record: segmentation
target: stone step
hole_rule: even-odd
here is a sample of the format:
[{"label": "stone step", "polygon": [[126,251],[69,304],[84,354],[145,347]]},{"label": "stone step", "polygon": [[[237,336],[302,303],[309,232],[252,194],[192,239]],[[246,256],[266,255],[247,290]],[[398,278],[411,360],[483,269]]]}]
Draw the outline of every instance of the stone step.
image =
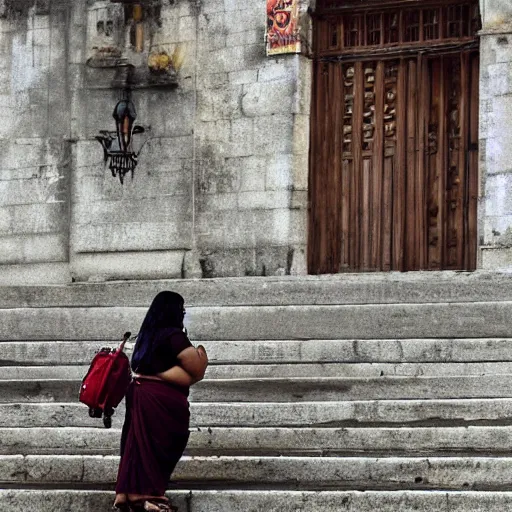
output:
[{"label": "stone step", "polygon": [[[512,338],[456,339],[448,339],[330,340],[229,341],[203,341],[208,353],[211,364],[224,364],[235,363],[240,364],[329,363],[421,363],[476,362],[501,362],[512,361]],[[105,345],[114,347],[116,343],[100,341],[20,341],[18,342],[0,342],[0,366],[89,365],[95,353]]]},{"label": "stone step", "polygon": [[[181,512],[303,512],[398,512],[434,511],[439,512],[502,512],[512,509],[512,492],[480,492],[470,491],[454,492],[432,491],[283,491],[276,490],[252,491],[229,490],[216,491],[172,491],[168,495]],[[52,490],[0,490],[0,509],[12,512],[47,512],[51,511],[110,512],[113,501],[113,493],[108,491]]]},{"label": "stone step", "polygon": [[[377,457],[458,456],[509,456],[512,443],[512,426],[500,427],[478,427],[357,428],[233,428],[207,427],[192,429],[187,451],[188,455],[201,456],[280,456],[351,456]],[[121,429],[85,428],[1,428],[0,433],[0,455],[118,455]]]},{"label": "stone step", "polygon": [[[422,399],[505,398],[512,397],[512,375],[445,377],[382,377],[366,379],[334,378],[244,379],[219,379],[205,380],[195,385],[191,390],[191,400],[198,402],[261,402],[322,401],[409,399]],[[73,402],[77,399],[81,381],[77,380],[0,380],[0,403],[22,402]]]},{"label": "stone step", "polygon": [[493,273],[480,271],[475,273],[441,272],[383,273],[321,276],[233,278],[223,279],[192,280],[131,281],[100,283],[82,283],[65,286],[24,286],[0,288],[0,308],[35,307],[106,307],[133,306],[148,307],[157,292],[168,289],[181,293],[189,305],[198,306],[341,304],[402,303],[494,301],[509,301],[512,297],[512,275],[505,273]]},{"label": "stone step", "polygon": [[[209,379],[231,379],[290,378],[328,378],[332,377],[353,378],[368,378],[394,376],[463,376],[512,374],[512,362],[492,363],[486,363],[334,363],[300,364],[262,364],[210,365],[205,376]],[[67,379],[76,380],[81,379],[87,374],[88,366],[9,366],[0,368],[0,380],[44,380]]]},{"label": "stone step", "polygon": [[[351,306],[307,306],[207,307],[188,308],[187,313],[187,324],[193,340],[225,340],[362,339],[457,338],[506,337],[510,335],[512,312],[512,302],[502,302],[415,304],[390,304]],[[125,331],[137,332],[147,308],[132,308],[124,307],[92,308],[44,308],[6,309],[0,310],[0,339],[6,341],[51,341],[57,338],[62,341],[99,339],[118,341]]]},{"label": "stone step", "polygon": [[[359,457],[194,457],[184,456],[178,465],[172,477],[180,488],[199,486],[204,489],[221,488],[250,488],[318,490],[324,489],[349,490],[422,490],[428,489],[459,490],[504,491],[510,488],[512,477],[512,459],[507,457],[500,458],[490,457],[389,457],[383,458]],[[116,480],[119,459],[115,456],[24,455],[0,456],[0,483],[2,487],[11,486],[76,488],[82,486],[91,486],[95,488],[111,488]]]},{"label": "stone step", "polygon": [[[434,400],[392,400],[370,401],[270,403],[191,403],[191,426],[196,427],[224,427],[228,426],[249,427],[314,427],[419,426],[512,425],[512,399],[482,399]],[[0,427],[101,427],[101,420],[89,418],[86,407],[82,404],[74,403],[14,403],[0,404]],[[124,404],[121,403],[113,418],[114,427],[120,427],[124,418]]]}]

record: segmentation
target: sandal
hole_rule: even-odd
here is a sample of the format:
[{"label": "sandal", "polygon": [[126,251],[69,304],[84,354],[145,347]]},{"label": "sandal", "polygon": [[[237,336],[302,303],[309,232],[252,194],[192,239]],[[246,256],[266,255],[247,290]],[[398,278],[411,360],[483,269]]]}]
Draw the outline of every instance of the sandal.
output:
[{"label": "sandal", "polygon": [[149,512],[153,511],[158,512],[177,512],[178,508],[172,505],[170,501],[166,499],[160,498],[153,498],[151,499],[143,499],[135,501],[130,501],[130,510],[133,512]]}]

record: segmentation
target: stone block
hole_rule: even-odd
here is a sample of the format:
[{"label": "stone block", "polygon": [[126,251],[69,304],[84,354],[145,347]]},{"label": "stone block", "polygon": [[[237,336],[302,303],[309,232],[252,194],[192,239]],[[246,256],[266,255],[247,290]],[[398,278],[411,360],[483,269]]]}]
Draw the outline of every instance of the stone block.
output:
[{"label": "stone block", "polygon": [[308,190],[309,170],[309,155],[306,153],[302,153],[297,155],[293,155],[293,188],[296,190]]},{"label": "stone block", "polygon": [[119,465],[119,457],[110,456],[101,457],[98,456],[94,457],[83,457],[83,482],[107,482],[112,481],[112,475],[116,475]]},{"label": "stone block", "polygon": [[311,93],[313,85],[313,74],[312,63],[310,59],[308,59],[301,55],[297,55],[293,57],[296,61],[296,66],[298,70],[298,75],[296,81],[296,89],[294,101],[293,113],[299,114],[310,115],[312,94]]},{"label": "stone block", "polygon": [[509,0],[484,0],[484,7],[482,12],[483,16],[484,29],[499,29],[499,28],[507,25],[512,15],[512,7],[508,1]]},{"label": "stone block", "polygon": [[2,237],[0,247],[0,263],[9,265],[25,263],[60,262],[65,262],[68,258],[68,234],[34,234],[30,236],[23,235],[19,236]]},{"label": "stone block", "polygon": [[244,93],[242,101],[242,110],[244,115],[248,117],[266,116],[274,114],[286,114],[290,112],[293,104],[294,88],[294,84],[287,81],[277,81],[273,82],[261,82],[244,85]]},{"label": "stone block", "polygon": [[310,131],[310,115],[296,114],[294,117],[293,146],[293,150],[294,154],[299,154],[304,153],[309,155]]},{"label": "stone block", "polygon": [[485,245],[507,247],[512,247],[512,214],[491,216],[487,214],[485,217],[483,224],[484,228],[484,233],[483,231]]},{"label": "stone block", "polygon": [[219,193],[217,194],[209,194],[204,196],[201,200],[201,206],[203,210],[212,212],[219,211],[232,211],[237,209],[238,205],[238,194],[232,193]]},{"label": "stone block", "polygon": [[202,271],[200,263],[200,255],[196,248],[185,252],[183,263],[183,279],[200,279],[202,276]]},{"label": "stone block", "polygon": [[191,235],[192,221],[191,217],[187,218],[184,216],[171,223],[141,222],[90,224],[76,225],[72,235],[72,247],[78,253],[113,252],[150,251],[183,249],[191,246]]},{"label": "stone block", "polygon": [[225,161],[228,168],[238,169],[240,177],[240,186],[239,190],[242,192],[255,191],[261,191],[265,190],[266,159],[263,157],[252,157],[238,158],[230,158]]},{"label": "stone block", "polygon": [[[266,195],[252,200],[250,205],[243,202],[239,196],[239,207],[244,207],[238,211],[213,212],[201,212],[198,216],[198,239],[202,248],[207,247],[211,250],[243,248],[255,248],[259,246],[287,246],[291,244],[302,245],[306,236],[305,223],[298,211],[291,211],[285,205],[280,208],[282,197],[270,196]],[[276,209],[268,210],[268,206],[272,206]],[[279,205],[271,202],[279,200]],[[249,197],[242,196],[250,202]],[[252,193],[246,193],[247,196]]]},{"label": "stone block", "polygon": [[491,216],[512,216],[512,168],[508,172],[487,176],[486,191],[486,215]]},{"label": "stone block", "polygon": [[512,248],[508,247],[485,247],[481,249],[481,254],[482,268],[486,270],[499,270],[508,272],[512,272]]},{"label": "stone block", "polygon": [[162,25],[160,29],[154,33],[151,50],[158,49],[164,45],[176,44],[182,42],[180,30],[180,18],[174,13],[171,15],[163,10],[163,14],[161,20]]},{"label": "stone block", "polygon": [[155,223],[162,224],[169,223],[170,225],[183,222],[188,222],[192,215],[192,203],[187,196],[165,196],[152,198],[151,200],[134,198],[129,201],[114,201],[80,202],[74,205],[72,212],[73,216],[73,223],[79,225],[95,225],[111,223],[115,218],[115,223]]},{"label": "stone block", "polygon": [[[493,45],[493,49],[495,57],[495,61],[498,63],[510,63],[512,59],[510,53],[512,46],[512,33],[509,32],[508,34],[501,34],[494,37]],[[509,27],[512,27],[510,24]]]},{"label": "stone block", "polygon": [[146,98],[146,101],[141,103],[138,115],[138,121],[152,127],[147,136],[154,136],[162,135],[166,138],[170,138],[186,136],[190,136],[194,131],[195,103],[194,93],[190,92],[166,91],[168,92],[154,92]]},{"label": "stone block", "polygon": [[70,268],[74,281],[102,281],[135,279],[133,280],[148,279],[175,279],[183,277],[182,272],[183,265],[184,251],[165,251],[151,252],[151,251],[128,253],[77,254],[72,254]]},{"label": "stone block", "polygon": [[257,82],[258,76],[258,70],[243,70],[241,71],[237,71],[229,73],[229,80],[232,85],[241,85],[246,84],[253,83]]},{"label": "stone block", "polygon": [[240,71],[246,69],[257,69],[266,58],[264,44],[260,43],[255,45],[235,46],[223,48],[213,51],[202,57],[205,67],[204,71],[210,73],[215,72],[229,72]]},{"label": "stone block", "polygon": [[12,229],[13,213],[11,209],[12,208],[2,207],[0,209],[0,234],[5,235],[10,233]]},{"label": "stone block", "polygon": [[201,14],[222,13],[225,11],[224,0],[210,0],[207,2],[203,2],[200,4]]},{"label": "stone block", "polygon": [[33,28],[35,30],[45,29],[49,29],[50,27],[50,15],[44,15],[40,14],[40,15],[35,16],[32,18]]},{"label": "stone block", "polygon": [[229,78],[229,74],[225,72],[219,73],[211,73],[198,76],[198,87],[203,90],[211,88],[216,89],[224,87],[231,85]]},{"label": "stone block", "polygon": [[201,121],[214,122],[221,120],[231,120],[242,116],[241,108],[240,104],[242,95],[242,85],[235,85],[237,86],[224,87],[208,90],[202,90],[198,91],[198,96],[197,113],[198,117]]},{"label": "stone block", "polygon": [[2,457],[2,463],[0,466],[0,480],[4,482],[13,482],[22,480],[23,482],[25,476],[24,457],[20,455],[13,455],[9,456]]},{"label": "stone block", "polygon": [[[53,203],[31,204],[0,208],[0,233],[14,235],[27,234],[65,232],[68,228],[69,219],[67,213],[68,204],[61,202]],[[11,219],[7,229],[2,229],[2,223],[6,227],[2,219]]]},{"label": "stone block", "polygon": [[231,121],[230,142],[228,149],[228,155],[233,157],[248,156],[253,154],[254,150],[254,119],[244,117],[242,118],[234,119]]},{"label": "stone block", "polygon": [[255,134],[254,155],[276,155],[289,154],[293,152],[293,142],[294,116],[291,114],[276,114],[272,115],[257,117],[254,121]]},{"label": "stone block", "polygon": [[[335,305],[380,304],[437,304],[466,303],[470,309],[473,302],[508,302],[512,294],[512,274],[505,272],[472,272],[430,272],[397,273],[340,274],[328,276],[310,276],[306,279],[289,277],[283,278],[252,279],[244,277],[226,280],[206,281],[175,280],[166,282],[146,281],[76,284],[72,286],[24,286],[0,287],[0,309],[48,307],[53,308],[136,306],[146,307],[163,286],[170,286],[187,298],[187,304],[195,306],[241,306],[330,304]],[[505,339],[465,342],[458,340],[453,352],[455,361],[499,361],[500,352],[506,360],[512,360],[512,343]],[[425,340],[406,344],[416,350],[408,361],[413,362],[423,351],[439,355],[440,361],[449,357],[450,340],[444,340],[440,349],[435,339],[426,344]],[[430,357],[416,361],[438,361]],[[375,345],[369,345],[369,351],[376,350]],[[489,352],[483,351],[488,342]],[[383,354],[390,350],[388,345]]]},{"label": "stone block", "polygon": [[504,63],[499,63],[488,66],[489,76],[489,86],[495,96],[499,96],[512,93],[512,83],[510,75],[511,65],[510,67],[509,62]]},{"label": "stone block", "polygon": [[273,155],[268,157],[266,161],[266,166],[265,189],[268,190],[290,190],[293,184],[293,166],[294,156],[289,154],[282,155]]},{"label": "stone block", "polygon": [[[43,22],[43,26],[39,27],[35,27],[27,32],[27,37],[29,41],[36,46],[49,47],[50,45],[50,37],[56,37],[56,39],[58,34],[50,33],[50,26],[44,26],[44,20]],[[59,44],[55,44],[55,48],[58,52],[60,49]],[[53,50],[53,44],[52,46],[52,52]]]},{"label": "stone block", "polygon": [[40,286],[45,284],[52,285],[71,284],[71,277],[68,263],[43,263],[41,264],[2,265],[0,268],[0,286],[17,286],[34,284]]},{"label": "stone block", "polygon": [[77,203],[89,203],[97,201],[110,201],[150,199],[161,197],[168,197],[170,201],[173,196],[190,196],[192,192],[192,176],[187,165],[183,165],[182,172],[152,172],[148,170],[143,173],[141,169],[135,171],[133,182],[130,176],[127,176],[123,185],[113,177],[108,169],[104,171],[103,176],[85,175],[80,178],[73,192],[73,200]]},{"label": "stone block", "polygon": [[222,277],[236,275],[256,276],[279,275],[283,275],[287,272],[288,258],[288,247],[265,247],[261,246],[257,249],[252,248],[238,249],[228,249],[210,250],[208,249],[203,252],[201,262],[203,270],[203,277],[209,278],[214,277]]},{"label": "stone block", "polygon": [[196,134],[199,139],[205,143],[213,142],[217,142],[226,144],[229,140],[231,131],[231,122],[228,120],[219,120],[221,121],[200,122],[196,127]]},{"label": "stone block", "polygon": [[295,82],[297,78],[297,72],[298,72],[296,64],[297,61],[286,58],[275,58],[267,61],[258,71],[258,82],[278,81]]},{"label": "stone block", "polygon": [[256,191],[240,192],[239,197],[239,209],[262,209],[266,210],[281,209],[285,209],[289,207],[291,202],[291,192],[287,190],[268,190],[264,191]]},{"label": "stone block", "polygon": [[291,200],[290,209],[307,209],[308,205],[308,191],[302,190],[293,190],[291,194]]},{"label": "stone block", "polygon": [[295,276],[304,276],[308,274],[307,249],[307,245],[301,245],[299,246],[295,246],[292,250],[292,260],[290,268],[290,275]]},{"label": "stone block", "polygon": [[[50,146],[44,138],[32,139],[15,138],[15,139],[4,140],[0,142],[1,151],[0,152],[0,173],[15,169],[38,168],[42,165],[46,165],[54,163],[53,156],[49,150]],[[14,179],[19,179],[19,177],[14,177]]]},{"label": "stone block", "polygon": [[196,187],[199,195],[198,200],[200,201],[203,194],[229,193],[238,192],[240,184],[239,169],[231,165],[226,165],[225,151],[223,147],[218,144],[205,144],[200,147],[198,166],[198,173],[196,177]]},{"label": "stone block", "polygon": [[229,33],[226,37],[226,46],[229,47],[238,46],[255,45],[259,43],[264,44],[265,30],[262,25],[260,29],[253,29],[247,28],[246,30],[239,32],[235,32]]},{"label": "stone block", "polygon": [[55,457],[55,456],[30,456],[25,457],[26,477],[27,482],[42,484],[53,482],[81,482],[83,478],[83,473],[84,469],[83,458],[79,456],[67,456],[67,455]]},{"label": "stone block", "polygon": [[512,95],[508,95],[493,98],[492,117],[492,123],[488,128],[488,140],[486,145],[487,173],[494,174],[510,169],[510,163],[512,160],[512,135],[502,128],[507,125],[512,114]]},{"label": "stone block", "polygon": [[190,41],[195,41],[197,32],[197,18],[194,16],[183,16],[179,18],[179,42]]}]

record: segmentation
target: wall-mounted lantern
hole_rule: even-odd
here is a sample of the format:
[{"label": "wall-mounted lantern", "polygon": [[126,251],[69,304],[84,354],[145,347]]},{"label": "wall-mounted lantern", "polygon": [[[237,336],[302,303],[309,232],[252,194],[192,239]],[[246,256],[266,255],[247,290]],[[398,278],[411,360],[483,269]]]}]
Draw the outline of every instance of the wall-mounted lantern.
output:
[{"label": "wall-mounted lantern", "polygon": [[134,136],[144,134],[146,130],[141,125],[135,125],[136,115],[136,111],[135,106],[131,100],[131,95],[129,90],[124,92],[124,97],[117,104],[114,109],[113,115],[116,125],[116,131],[101,130],[99,135],[95,138],[100,142],[104,151],[104,159],[105,165],[108,165],[114,178],[118,176],[122,185],[123,184],[125,175],[130,172],[133,180],[134,171],[137,165],[140,152],[147,141],[147,139],[140,143],[138,151],[135,151]]}]

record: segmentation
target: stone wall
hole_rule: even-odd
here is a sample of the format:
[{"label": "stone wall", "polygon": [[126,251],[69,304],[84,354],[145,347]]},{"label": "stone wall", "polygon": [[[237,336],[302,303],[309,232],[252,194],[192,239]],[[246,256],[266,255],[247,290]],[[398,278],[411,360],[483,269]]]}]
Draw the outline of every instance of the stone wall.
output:
[{"label": "stone wall", "polygon": [[[69,116],[69,98],[67,94],[67,9],[56,2],[51,6],[42,2],[13,2],[5,1],[0,4],[0,100],[2,108],[2,118],[0,124],[0,263],[8,265],[9,273],[24,280],[31,271],[34,278],[44,271],[50,279],[63,279],[67,266],[69,247],[69,191],[71,171],[71,154]],[[0,274],[5,275],[8,270],[3,266]]]},{"label": "stone wall", "polygon": [[481,38],[481,76],[480,171],[481,179],[479,216],[480,228],[481,266],[487,269],[512,269],[512,263],[512,75],[512,3],[508,0],[483,0],[482,5],[483,27]]},{"label": "stone wall", "polygon": [[94,139],[100,129],[113,129],[112,110],[121,93],[112,87],[112,71],[93,69],[85,64],[98,47],[125,46],[125,31],[122,6],[105,1],[50,0],[41,3],[2,1],[1,39],[4,117],[9,118],[0,127],[0,190],[1,282],[65,281],[69,280],[257,275],[305,273],[305,260],[309,119],[310,63],[304,56],[265,57],[265,0],[247,2],[240,0],[162,0],[158,18],[146,32],[143,54],[129,56],[144,61],[151,52],[163,51],[172,54],[178,47],[183,58],[176,88],[143,88],[133,91],[139,122],[152,128],[134,177],[121,185],[103,165],[101,145]]},{"label": "stone wall", "polygon": [[[265,0],[162,0],[145,33],[143,53],[126,50],[128,36],[122,5],[105,0],[0,0],[0,100],[3,114],[0,131],[0,284],[110,279],[300,274],[306,273],[308,153],[309,143],[310,60],[300,55],[265,57]],[[490,268],[512,268],[512,131],[509,127],[512,110],[512,4],[507,0],[483,0],[481,113],[480,266]],[[119,70],[95,69],[86,64],[98,47],[120,47],[141,70],[152,52],[179,52],[183,59],[175,87],[139,87],[132,93],[140,122],[149,128],[150,139],[143,151],[133,180],[120,184],[103,165],[101,147],[94,138],[101,129],[113,129],[112,110],[121,93],[113,85]],[[309,19],[305,11],[312,2],[302,1],[301,6],[305,26]]]}]

